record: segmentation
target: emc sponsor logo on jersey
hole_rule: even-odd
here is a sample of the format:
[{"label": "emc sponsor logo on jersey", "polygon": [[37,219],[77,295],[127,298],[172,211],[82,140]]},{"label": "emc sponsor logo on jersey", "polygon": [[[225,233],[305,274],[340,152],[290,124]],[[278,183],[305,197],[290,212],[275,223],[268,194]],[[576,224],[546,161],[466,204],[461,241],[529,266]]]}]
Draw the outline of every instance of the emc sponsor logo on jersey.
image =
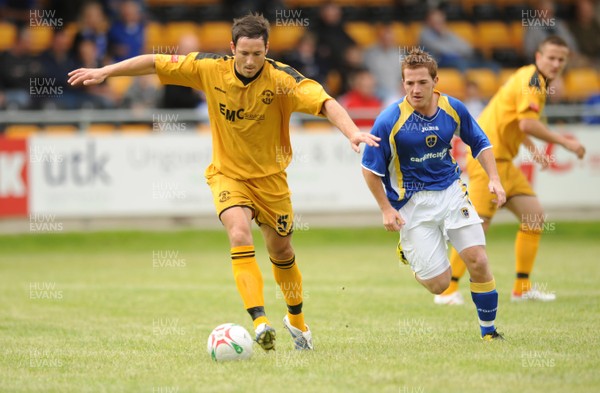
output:
[{"label": "emc sponsor logo on jersey", "polygon": [[220,113],[224,116],[226,120],[233,122],[237,119],[242,120],[255,120],[259,121],[265,119],[265,115],[256,113],[246,113],[244,108],[236,109],[231,109],[227,108],[225,104],[219,102],[219,109]]}]

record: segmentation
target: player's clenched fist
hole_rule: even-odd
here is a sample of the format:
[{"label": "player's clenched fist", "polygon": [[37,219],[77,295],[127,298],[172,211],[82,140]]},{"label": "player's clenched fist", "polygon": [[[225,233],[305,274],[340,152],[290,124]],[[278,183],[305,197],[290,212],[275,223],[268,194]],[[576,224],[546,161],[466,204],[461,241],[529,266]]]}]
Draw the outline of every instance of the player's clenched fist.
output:
[{"label": "player's clenched fist", "polygon": [[387,231],[392,231],[396,232],[400,231],[402,227],[405,223],[397,210],[391,206],[382,212],[383,218],[383,224]]}]

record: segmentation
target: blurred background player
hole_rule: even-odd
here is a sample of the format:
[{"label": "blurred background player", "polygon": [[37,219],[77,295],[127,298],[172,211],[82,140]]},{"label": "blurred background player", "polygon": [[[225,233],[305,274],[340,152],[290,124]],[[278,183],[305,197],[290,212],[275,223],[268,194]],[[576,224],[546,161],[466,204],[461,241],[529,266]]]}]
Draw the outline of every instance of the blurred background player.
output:
[{"label": "blurred background player", "polygon": [[[142,55],[102,68],[74,70],[70,74],[69,84],[95,85],[112,76],[136,76],[156,73],[164,84],[183,85],[204,91],[207,97],[213,142],[213,161],[205,173],[219,217],[229,236],[234,277],[245,308],[252,317],[258,343],[264,350],[273,350],[275,346],[275,331],[265,313],[262,275],[256,260],[252,234],[252,219],[260,226],[272,264],[274,277],[281,289],[289,311],[284,318],[284,326],[292,336],[296,349],[312,349],[312,335],[304,320],[302,308],[302,279],[291,243],[293,228],[293,214],[285,170],[292,158],[289,131],[289,119],[292,111],[325,116],[350,140],[353,149],[358,152],[360,142],[376,146],[376,138],[360,131],[337,101],[331,98],[317,82],[307,79],[289,66],[266,58],[268,50],[269,23],[262,15],[250,14],[235,20],[232,27],[231,56],[194,52],[187,55]],[[280,94],[275,94],[278,82],[290,87]]]},{"label": "blurred background player", "polygon": [[[516,275],[511,298],[512,301],[532,300],[551,301],[555,299],[555,294],[543,292],[532,286],[530,279],[538,249],[544,222],[544,212],[538,199],[524,175],[513,163],[522,143],[530,150],[536,148],[527,136],[532,136],[545,142],[558,144],[577,155],[579,159],[583,158],[586,149],[576,139],[567,137],[551,131],[540,120],[540,115],[545,105],[549,82],[560,75],[564,69],[569,55],[569,49],[566,42],[558,36],[550,36],[541,43],[536,54],[535,64],[522,67],[500,89],[485,108],[478,121],[487,134],[492,144],[501,181],[507,192],[507,201],[504,206],[514,214],[521,223],[515,242],[515,253]],[[494,196],[487,191],[487,176],[482,167],[474,160],[467,158],[467,172],[469,176],[469,195],[478,213],[484,221],[483,228],[487,230],[498,207]],[[464,264],[456,250],[452,250],[451,258],[452,274],[452,282],[445,292],[435,297],[434,301],[439,304],[463,304],[462,297],[458,291],[458,281],[464,273]]]},{"label": "blurred background player", "polygon": [[383,223],[387,231],[400,231],[398,253],[402,262],[411,266],[417,281],[434,294],[440,294],[450,284],[451,272],[447,254],[446,235],[467,262],[471,280],[472,299],[476,305],[482,338],[486,341],[503,338],[495,329],[495,318],[498,305],[498,295],[485,250],[485,238],[480,219],[469,200],[464,184],[460,181],[460,169],[450,154],[452,137],[457,132],[489,174],[488,191],[495,194],[500,206],[504,201],[504,191],[500,182],[489,140],[461,101],[434,90],[438,81],[436,61],[426,52],[416,49],[403,59],[402,76],[407,96],[383,111],[376,120],[371,134],[382,139],[379,148],[366,147],[362,161],[364,178],[383,215]]}]

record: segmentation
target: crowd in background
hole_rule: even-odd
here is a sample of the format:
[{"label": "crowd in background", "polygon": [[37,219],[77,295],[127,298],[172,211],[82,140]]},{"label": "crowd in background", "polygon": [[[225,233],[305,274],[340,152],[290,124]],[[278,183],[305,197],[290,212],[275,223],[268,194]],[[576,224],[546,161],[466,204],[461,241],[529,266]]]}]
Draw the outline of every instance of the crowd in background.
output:
[{"label": "crowd in background", "polygon": [[[137,78],[119,98],[106,82],[100,85],[74,88],[66,83],[68,72],[79,67],[98,67],[144,53],[146,27],[151,14],[147,3],[137,0],[111,0],[83,2],[68,0],[0,0],[1,19],[18,27],[14,45],[0,55],[0,109],[36,109],[51,108],[68,109],[91,108],[195,108],[203,103],[203,94],[192,89],[174,86],[163,87],[158,85],[154,77]],[[374,45],[366,47],[360,45],[346,32],[343,8],[334,2],[323,2],[310,21],[293,50],[281,53],[268,53],[274,58],[294,67],[307,77],[319,81],[349,109],[378,111],[403,95],[399,60],[400,50],[389,19],[377,22],[377,40]],[[453,68],[462,72],[472,68],[487,68],[497,73],[504,67],[515,67],[532,61],[538,43],[550,34],[557,34],[566,40],[572,49],[571,66],[600,67],[600,27],[597,6],[592,0],[573,1],[572,18],[565,20],[555,13],[555,4],[548,0],[541,0],[532,8],[540,11],[537,15],[552,21],[543,28],[524,28],[523,49],[498,58],[492,58],[481,53],[471,44],[448,28],[447,15],[453,9],[442,1],[428,2],[430,7],[424,10],[418,44],[434,56],[442,68]],[[62,27],[55,29],[50,47],[40,54],[32,54],[31,9],[53,10],[55,19],[60,16]],[[285,9],[285,2],[260,0],[246,1],[226,0],[221,9],[231,10],[231,18],[252,10],[262,11],[269,19],[275,16],[273,11]],[[465,100],[473,111],[481,110],[483,104],[475,81],[466,81]],[[48,94],[31,94],[32,80],[44,81],[51,77],[54,88],[61,87],[59,98]],[[202,50],[202,44],[195,35],[183,35],[176,50],[181,54]],[[228,52],[228,37],[223,37],[223,54]],[[370,125],[367,119],[359,125]]]}]

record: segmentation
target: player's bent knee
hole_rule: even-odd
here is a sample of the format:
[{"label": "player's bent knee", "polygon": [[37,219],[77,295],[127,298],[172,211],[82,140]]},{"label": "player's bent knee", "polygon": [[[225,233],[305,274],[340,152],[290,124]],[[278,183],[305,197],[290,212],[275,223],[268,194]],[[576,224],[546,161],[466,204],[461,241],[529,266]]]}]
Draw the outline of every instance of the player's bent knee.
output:
[{"label": "player's bent knee", "polygon": [[436,285],[432,288],[429,289],[432,294],[438,295],[443,293],[449,286],[449,281],[446,285],[440,284]]},{"label": "player's bent knee", "polygon": [[418,279],[421,283],[424,286],[433,294],[440,294],[446,290],[449,286],[451,278],[450,268],[441,274],[433,278],[426,280]]},{"label": "player's bent knee", "polygon": [[450,280],[446,282],[441,280],[435,282],[429,283],[426,286],[429,291],[433,294],[438,295],[444,292],[449,286]]},{"label": "player's bent knee", "polygon": [[288,237],[274,237],[267,239],[267,247],[270,257],[280,260],[285,260],[290,258],[294,256],[294,250]]},{"label": "player's bent knee", "polygon": [[239,226],[241,227],[234,227],[229,229],[228,234],[232,246],[236,246],[249,245],[253,244],[252,234],[250,230],[246,228]]},{"label": "player's bent knee", "polygon": [[286,260],[292,258],[294,255],[294,251],[290,246],[289,248],[274,250],[269,250],[269,253],[270,257],[275,259],[282,260]]},{"label": "player's bent knee", "polygon": [[488,261],[487,255],[483,246],[475,246],[469,247],[461,251],[460,254],[461,258],[468,264],[480,266],[487,265]]}]

